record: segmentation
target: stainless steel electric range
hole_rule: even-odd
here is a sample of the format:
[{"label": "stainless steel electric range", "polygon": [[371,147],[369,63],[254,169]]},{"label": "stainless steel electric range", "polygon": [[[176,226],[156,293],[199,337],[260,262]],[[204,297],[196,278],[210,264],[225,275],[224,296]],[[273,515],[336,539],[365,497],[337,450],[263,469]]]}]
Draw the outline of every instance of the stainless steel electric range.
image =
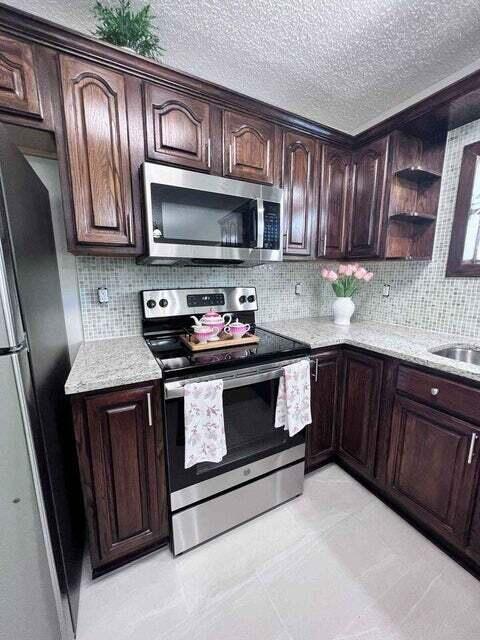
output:
[{"label": "stainless steel electric range", "polygon": [[[172,531],[172,552],[177,555],[302,493],[303,489],[305,447],[305,430],[290,439],[287,431],[273,428],[278,385],[285,365],[309,357],[309,346],[255,327],[255,312],[258,307],[255,287],[238,288],[175,289],[142,291],[143,330],[146,341],[163,371],[164,391],[164,421]],[[188,469],[184,465],[184,384],[219,378],[223,380],[223,398],[227,454],[220,463],[202,463]],[[193,353],[178,339],[194,324],[191,315],[204,313],[211,309],[223,313],[228,312],[249,324],[260,339],[259,344]]]}]

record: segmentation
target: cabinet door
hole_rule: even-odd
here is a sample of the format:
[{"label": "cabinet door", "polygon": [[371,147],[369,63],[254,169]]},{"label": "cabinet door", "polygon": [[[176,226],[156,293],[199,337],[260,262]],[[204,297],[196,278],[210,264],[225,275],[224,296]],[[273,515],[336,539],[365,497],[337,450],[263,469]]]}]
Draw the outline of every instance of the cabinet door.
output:
[{"label": "cabinet door", "polygon": [[231,177],[270,184],[274,183],[274,159],[275,125],[249,115],[245,115],[229,111],[224,111],[223,116],[224,144],[224,175]]},{"label": "cabinet door", "polygon": [[147,147],[147,154],[150,159],[179,165],[190,168],[208,171],[211,166],[210,127],[210,107],[208,103],[189,97],[168,89],[150,84],[145,84],[145,108]]},{"label": "cabinet door", "polygon": [[349,464],[358,471],[369,476],[373,475],[377,437],[381,389],[383,372],[383,361],[377,357],[351,351],[345,351],[343,359],[343,397],[338,442],[338,454]]},{"label": "cabinet door", "polygon": [[285,240],[284,251],[285,255],[313,256],[313,236],[317,215],[318,187],[320,167],[317,161],[317,144],[314,139],[291,132],[285,132],[283,139],[283,174],[282,184],[284,191],[284,218]]},{"label": "cabinet door", "polygon": [[32,45],[0,34],[0,109],[17,113],[26,114],[38,118],[42,117],[37,80],[33,58]]},{"label": "cabinet door", "polygon": [[464,545],[471,514],[477,462],[476,456],[469,457],[472,440],[477,434],[477,430],[468,423],[398,395],[394,407],[388,467],[388,481],[390,492],[416,517],[450,541]]},{"label": "cabinet door", "polygon": [[97,547],[94,554],[97,566],[120,560],[154,544],[167,536],[166,491],[162,432],[159,421],[157,388],[151,383],[134,388],[89,396],[85,399],[88,448],[91,457],[89,461],[92,479],[93,507],[92,521],[96,537],[90,536],[90,544]]},{"label": "cabinet door", "polygon": [[76,243],[90,245],[133,246],[135,242],[132,213],[131,171],[130,166],[125,81],[122,75],[87,62],[61,56],[61,74],[64,102],[64,113],[74,210]]},{"label": "cabinet door", "polygon": [[476,494],[474,502],[473,516],[468,536],[467,551],[469,555],[473,557],[480,568],[480,478],[477,477],[476,488]]},{"label": "cabinet door", "polygon": [[311,361],[311,396],[312,424],[307,429],[306,452],[306,468],[308,472],[332,455],[334,446],[334,432],[336,416],[337,398],[338,363],[338,352],[327,352],[313,357]]},{"label": "cabinet door", "polygon": [[381,253],[381,246],[380,246],[384,213],[384,205],[386,170],[386,165],[388,153],[388,139],[386,138],[370,144],[353,153],[351,196],[349,220],[349,238],[347,252],[348,257],[369,258],[379,257]]},{"label": "cabinet door", "polygon": [[322,179],[320,190],[320,203],[319,228],[317,252],[318,257],[324,257],[330,259],[340,259],[344,256],[346,248],[346,233],[347,223],[349,183],[351,167],[351,152],[329,146],[325,146],[323,156]]}]

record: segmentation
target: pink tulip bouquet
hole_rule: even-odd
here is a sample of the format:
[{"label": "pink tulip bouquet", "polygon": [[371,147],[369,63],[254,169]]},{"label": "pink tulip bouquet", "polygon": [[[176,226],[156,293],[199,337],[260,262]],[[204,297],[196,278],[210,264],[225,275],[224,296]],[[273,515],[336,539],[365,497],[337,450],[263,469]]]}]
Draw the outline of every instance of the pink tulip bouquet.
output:
[{"label": "pink tulip bouquet", "polygon": [[323,278],[332,284],[332,287],[337,297],[346,297],[351,298],[357,291],[361,281],[368,282],[373,278],[374,274],[361,267],[357,264],[343,264],[338,267],[338,272],[323,267],[321,274]]}]

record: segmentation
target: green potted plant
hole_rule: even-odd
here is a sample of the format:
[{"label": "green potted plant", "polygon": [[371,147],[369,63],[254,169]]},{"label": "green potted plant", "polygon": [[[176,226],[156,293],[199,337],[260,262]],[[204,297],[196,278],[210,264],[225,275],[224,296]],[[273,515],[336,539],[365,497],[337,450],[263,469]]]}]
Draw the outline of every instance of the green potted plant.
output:
[{"label": "green potted plant", "polygon": [[96,29],[94,35],[107,42],[133,51],[143,56],[157,59],[162,56],[165,50],[160,46],[158,37],[155,32],[154,19],[150,4],[145,5],[137,11],[133,9],[130,0],[118,0],[117,5],[106,4],[97,0],[93,8],[93,13],[97,21]]}]

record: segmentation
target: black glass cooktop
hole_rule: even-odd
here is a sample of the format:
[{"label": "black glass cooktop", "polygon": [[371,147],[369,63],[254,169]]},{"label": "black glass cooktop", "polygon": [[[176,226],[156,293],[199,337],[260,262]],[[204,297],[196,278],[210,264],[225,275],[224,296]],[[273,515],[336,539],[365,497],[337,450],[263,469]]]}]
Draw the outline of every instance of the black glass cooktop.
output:
[{"label": "black glass cooktop", "polygon": [[258,344],[235,347],[230,347],[197,353],[192,353],[176,336],[166,337],[148,337],[147,343],[162,368],[165,378],[177,377],[236,366],[250,366],[255,363],[270,362],[287,358],[308,355],[311,349],[308,345],[274,334],[257,327],[254,332],[261,339]]}]

